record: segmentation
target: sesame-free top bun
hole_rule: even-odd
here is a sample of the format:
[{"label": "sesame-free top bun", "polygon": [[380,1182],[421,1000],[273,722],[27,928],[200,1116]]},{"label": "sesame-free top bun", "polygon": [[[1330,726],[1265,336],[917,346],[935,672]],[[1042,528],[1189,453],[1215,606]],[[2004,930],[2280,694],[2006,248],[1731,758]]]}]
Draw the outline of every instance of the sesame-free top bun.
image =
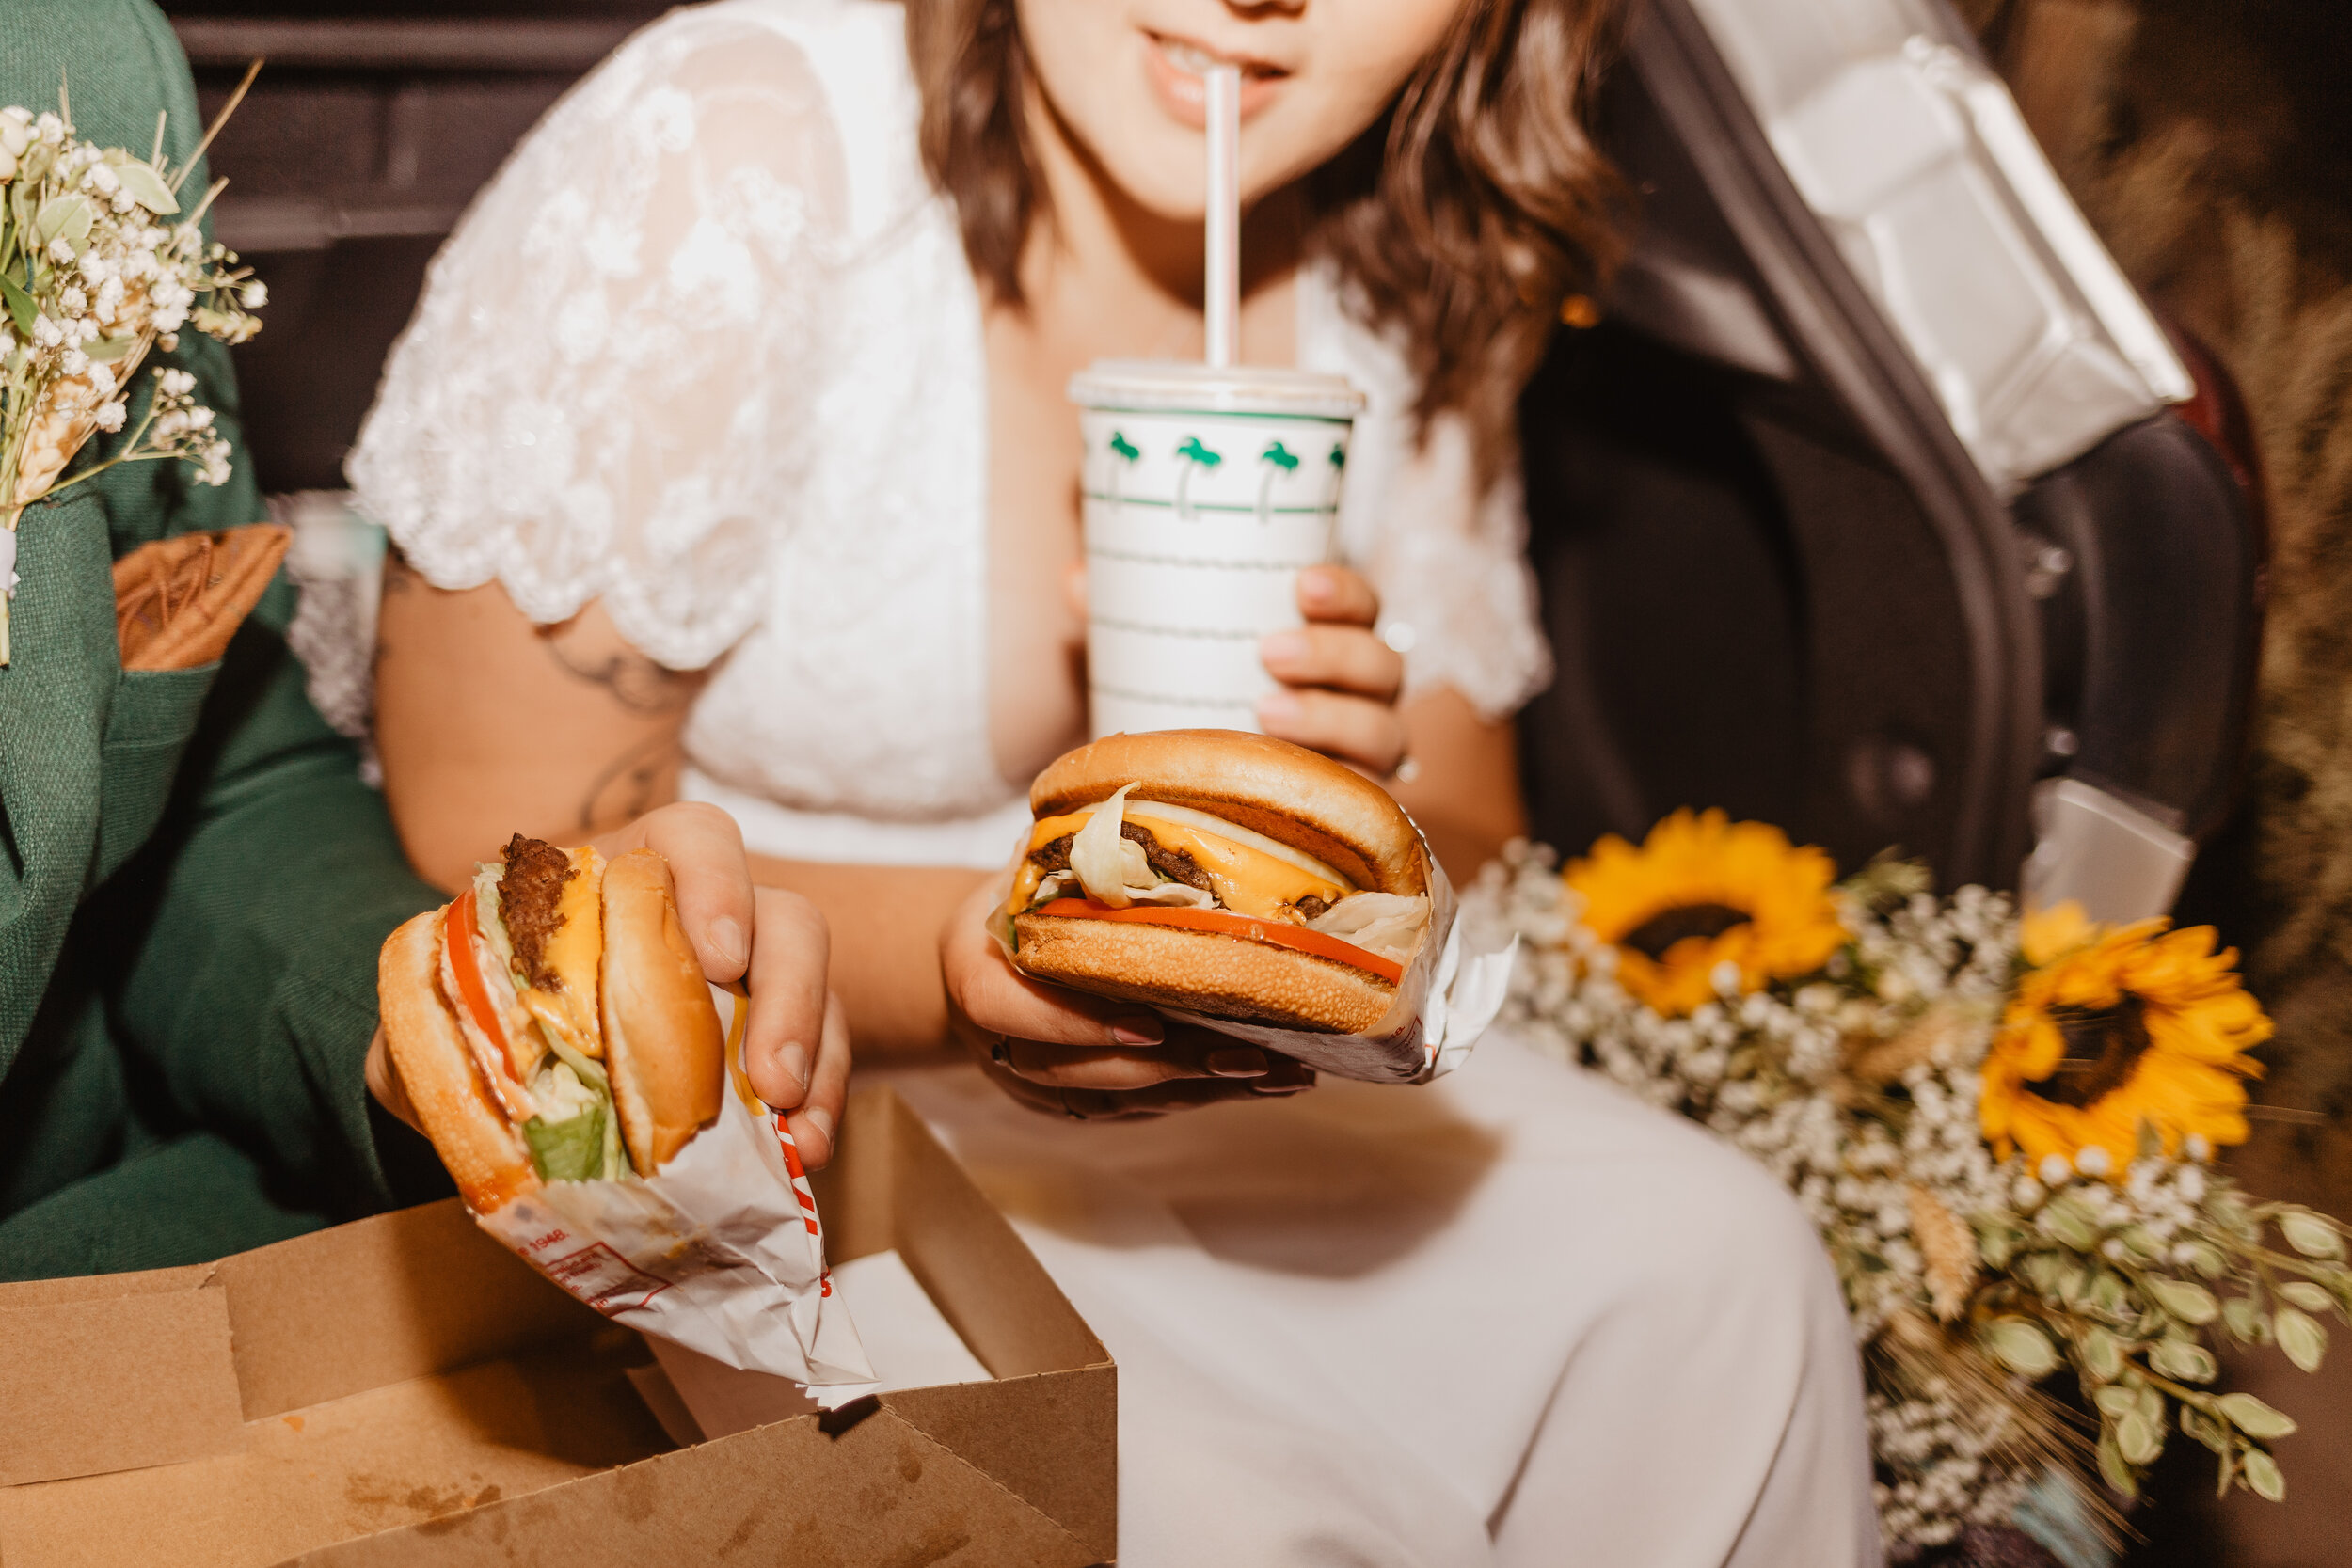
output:
[{"label": "sesame-free top bun", "polygon": [[1428,890],[1412,822],[1384,789],[1344,766],[1308,749],[1264,736],[1217,729],[1110,735],[1062,755],[1036,779],[1029,796],[1034,816],[1041,818],[1099,802],[1126,784],[1137,785],[1130,799],[1188,807],[1227,819],[1320,859],[1363,890],[1413,895]]},{"label": "sesame-free top bun", "polygon": [[445,911],[436,911],[411,917],[386,941],[379,954],[379,999],[381,1017],[391,1059],[423,1129],[472,1212],[485,1214],[541,1186],[529,1148],[499,1105],[495,1103],[439,986],[439,963]]},{"label": "sesame-free top bun", "polygon": [[1101,995],[1227,1019],[1324,1033],[1361,1034],[1375,1029],[1395,1001],[1391,984],[1352,965],[1290,949],[1212,932],[1030,911],[1016,916],[1019,965],[1030,974]]},{"label": "sesame-free top bun", "polygon": [[602,1022],[609,1073],[625,1145],[638,1176],[653,1174],[720,1114],[724,1076],[724,1038],[698,960],[678,921],[670,870],[657,851],[640,847],[610,861],[603,875]]}]

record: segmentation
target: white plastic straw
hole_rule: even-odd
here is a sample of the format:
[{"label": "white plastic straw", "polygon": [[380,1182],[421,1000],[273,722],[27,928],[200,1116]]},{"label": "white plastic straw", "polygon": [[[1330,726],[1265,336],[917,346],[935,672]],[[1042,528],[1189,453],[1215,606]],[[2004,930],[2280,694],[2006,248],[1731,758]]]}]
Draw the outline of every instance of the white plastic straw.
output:
[{"label": "white plastic straw", "polygon": [[1239,281],[1239,70],[1232,65],[1217,65],[1206,72],[1207,200],[1205,229],[1205,297],[1206,361],[1212,367],[1229,367],[1236,361]]}]

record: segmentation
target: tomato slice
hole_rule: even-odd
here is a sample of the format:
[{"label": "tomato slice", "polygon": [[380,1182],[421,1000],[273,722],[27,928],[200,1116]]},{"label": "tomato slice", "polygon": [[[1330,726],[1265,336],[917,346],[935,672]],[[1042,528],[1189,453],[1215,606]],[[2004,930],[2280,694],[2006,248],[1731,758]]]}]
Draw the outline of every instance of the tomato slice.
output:
[{"label": "tomato slice", "polygon": [[528,1105],[511,1068],[512,1048],[481,974],[472,940],[477,930],[477,893],[470,885],[448,909],[445,938],[453,970],[456,977],[461,1001],[493,1050],[493,1061],[483,1064],[486,1070],[495,1068],[492,1086],[512,1112]]},{"label": "tomato slice", "polygon": [[1221,910],[1138,906],[1118,909],[1089,899],[1059,898],[1026,912],[1070,918],[1086,918],[1163,926],[1226,935],[1290,948],[1364,970],[1395,985],[1402,980],[1403,966],[1333,936],[1303,927],[1254,918]]}]

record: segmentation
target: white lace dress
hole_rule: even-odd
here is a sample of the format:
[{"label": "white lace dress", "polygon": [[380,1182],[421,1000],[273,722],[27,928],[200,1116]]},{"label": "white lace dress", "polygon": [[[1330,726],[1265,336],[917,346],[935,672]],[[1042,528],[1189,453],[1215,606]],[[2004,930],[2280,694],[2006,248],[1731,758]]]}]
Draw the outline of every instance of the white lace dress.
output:
[{"label": "white lace dress", "polygon": [[[361,503],[429,580],[453,589],[496,580],[535,620],[556,621],[600,598],[624,636],[666,665],[712,669],[688,722],[689,792],[730,807],[755,849],[805,860],[999,865],[1027,813],[993,763],[987,726],[987,417],[980,306],[951,211],[922,174],[900,10],[882,0],[720,0],[649,26],[565,98],[524,143],[438,258],[348,468]],[[1856,1378],[1835,1286],[1800,1215],[1760,1172],[1598,1082],[1490,1039],[1461,1073],[1427,1091],[1331,1084],[1286,1103],[1235,1106],[1140,1126],[1054,1124],[1016,1109],[966,1070],[909,1076],[901,1085],[975,1167],[1121,1362],[1121,1560],[1133,1564],[1601,1562],[1851,1562],[1874,1556]],[[1444,423],[1418,454],[1405,436],[1413,384],[1391,348],[1343,315],[1328,277],[1311,272],[1297,293],[1300,362],[1351,375],[1373,400],[1352,451],[1341,548],[1374,579],[1413,689],[1447,683],[1490,714],[1509,712],[1548,677],[1513,491],[1473,495],[1463,431]]]}]

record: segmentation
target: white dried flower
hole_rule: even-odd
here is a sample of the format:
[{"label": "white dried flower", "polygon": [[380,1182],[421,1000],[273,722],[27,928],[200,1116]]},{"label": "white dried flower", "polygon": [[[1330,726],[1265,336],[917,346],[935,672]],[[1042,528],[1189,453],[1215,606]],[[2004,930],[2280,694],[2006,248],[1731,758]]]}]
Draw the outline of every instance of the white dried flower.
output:
[{"label": "white dried flower", "polygon": [[119,432],[123,428],[126,420],[126,405],[121,400],[116,400],[103,404],[95,413],[94,421],[97,429],[109,434]]}]

